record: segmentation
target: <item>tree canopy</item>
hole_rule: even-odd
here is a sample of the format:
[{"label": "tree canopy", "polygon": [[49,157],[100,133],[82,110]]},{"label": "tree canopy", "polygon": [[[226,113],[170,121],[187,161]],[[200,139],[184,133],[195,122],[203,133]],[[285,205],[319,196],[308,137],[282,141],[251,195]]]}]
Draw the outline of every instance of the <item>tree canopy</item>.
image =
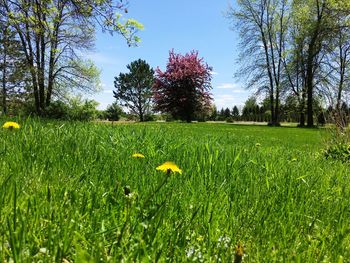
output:
[{"label": "tree canopy", "polygon": [[129,19],[124,22],[121,15],[126,9],[126,5],[123,1],[99,0],[88,0],[84,1],[70,0],[47,0],[25,1],[12,1],[0,0],[0,15],[7,18],[11,26],[15,31],[25,56],[26,63],[25,68],[31,80],[31,93],[34,101],[36,113],[42,114],[50,103],[53,96],[59,96],[67,91],[79,89],[85,91],[94,91],[98,85],[99,71],[91,61],[84,59],[82,53],[90,49],[94,46],[95,29],[99,28],[107,32],[121,34],[131,46],[140,40],[135,34],[143,26],[135,20]]},{"label": "tree canopy", "polygon": [[144,121],[144,117],[146,112],[150,111],[150,106],[152,95],[152,86],[154,78],[154,71],[146,61],[139,59],[134,61],[127,65],[128,73],[120,73],[118,77],[115,77],[114,85],[116,89],[114,92],[114,96],[121,105],[126,107],[133,113],[138,115],[140,121]]},{"label": "tree canopy", "polygon": [[199,58],[197,51],[192,51],[184,55],[180,54],[176,54],[173,50],[169,52],[169,57],[165,72],[158,68],[157,67],[155,81],[153,88],[154,90],[154,95],[155,109],[162,112],[170,113],[174,118],[191,122],[197,113],[198,114],[210,110],[211,102],[212,98],[210,93],[211,87],[211,74],[212,68],[205,63],[203,58]]}]

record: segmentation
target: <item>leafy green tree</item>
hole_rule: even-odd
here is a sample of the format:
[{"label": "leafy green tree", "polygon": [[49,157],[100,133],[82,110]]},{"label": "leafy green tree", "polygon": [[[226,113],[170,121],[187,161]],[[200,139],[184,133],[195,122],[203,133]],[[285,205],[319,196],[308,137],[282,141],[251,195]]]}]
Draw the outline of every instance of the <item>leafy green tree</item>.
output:
[{"label": "leafy green tree", "polygon": [[297,96],[289,95],[285,100],[284,106],[285,110],[286,120],[289,122],[298,122],[299,120],[300,115],[298,114],[299,112],[299,103],[298,98]]},{"label": "leafy green tree", "polygon": [[258,119],[258,115],[259,111],[257,111],[258,106],[256,98],[254,96],[250,96],[246,101],[242,111],[242,116],[243,120],[248,121],[257,121]]},{"label": "leafy green tree", "polygon": [[323,47],[323,43],[327,37],[327,35],[330,31],[327,29],[330,25],[330,16],[327,15],[327,10],[329,6],[327,0],[295,0],[293,6],[294,10],[294,18],[301,22],[300,24],[299,33],[301,36],[305,35],[305,42],[306,46],[305,55],[305,84],[307,96],[307,126],[311,127],[314,125],[313,106],[313,101],[315,86],[315,75],[319,69],[321,56],[319,56]]},{"label": "leafy green tree", "polygon": [[134,33],[143,26],[131,18],[123,22],[120,13],[126,11],[125,4],[122,0],[115,1],[105,0],[88,0],[84,1],[64,0],[8,1],[2,0],[0,4],[3,11],[1,15],[7,17],[16,32],[26,59],[26,68],[31,79],[32,93],[34,100],[36,112],[42,114],[50,103],[53,95],[70,88],[86,91],[92,91],[96,90],[99,71],[91,61],[83,59],[82,54],[93,47],[95,32],[97,27],[112,34],[117,33],[125,37],[130,45],[140,41]]},{"label": "leafy green tree", "polygon": [[146,113],[150,111],[150,106],[152,95],[152,86],[154,79],[154,71],[146,61],[140,59],[130,63],[126,68],[130,71],[127,73],[120,73],[118,77],[115,77],[114,85],[117,91],[113,91],[114,96],[121,105],[126,107],[133,113],[138,115],[140,122],[144,121],[144,117]]},{"label": "leafy green tree", "polygon": [[[293,118],[294,120],[298,120],[299,124],[298,127],[304,127],[306,118],[305,116],[306,112],[306,97],[307,93],[306,80],[306,48],[307,36],[304,34],[300,34],[300,29],[302,26],[302,22],[294,16],[293,12],[291,16],[290,30],[288,37],[288,41],[287,50],[283,56],[284,80],[284,85],[288,87],[284,89],[285,94],[287,94],[286,106],[285,111],[287,119]],[[292,103],[290,106],[293,107],[289,109],[289,103],[293,97],[293,104],[295,99],[295,103],[299,107],[294,107]],[[290,109],[296,112],[291,113]],[[299,117],[294,116],[297,113]],[[293,117],[290,117],[292,113]]]},{"label": "leafy green tree", "polygon": [[69,108],[69,119],[73,120],[88,121],[96,119],[98,115],[98,112],[97,107],[99,104],[97,101],[93,100],[86,99],[82,99],[81,96],[76,96],[71,98],[70,98],[68,102]]},{"label": "leafy green tree", "polygon": [[106,113],[105,116],[108,120],[113,121],[118,121],[123,113],[123,112],[122,108],[118,105],[119,104],[115,102],[108,106],[105,112]]},{"label": "leafy green tree", "polygon": [[[20,95],[25,91],[26,77],[24,73],[25,65],[25,59],[24,54],[21,49],[19,41],[16,38],[16,33],[5,15],[0,18],[0,71],[1,89],[2,89],[0,97],[2,98],[0,102],[3,113],[8,113],[9,107],[11,104],[15,104],[17,98],[23,100],[23,96]],[[0,10],[4,9],[0,4]]]},{"label": "leafy green tree", "polygon": [[45,113],[45,117],[55,119],[69,119],[70,117],[70,109],[68,104],[60,100],[55,100],[50,103],[50,104],[46,109]]},{"label": "leafy green tree", "polygon": [[235,29],[238,29],[241,37],[241,47],[240,60],[242,63],[240,70],[235,75],[247,81],[247,87],[256,89],[260,91],[267,91],[269,95],[271,116],[272,116],[270,125],[279,125],[279,103],[282,86],[282,59],[285,52],[286,40],[288,25],[288,0],[265,1],[247,0],[241,0],[237,2],[237,8],[231,8],[228,13],[228,17],[236,22]]},{"label": "leafy green tree", "polygon": [[324,45],[325,47],[323,52],[325,56],[325,58],[321,66],[322,75],[327,76],[329,78],[324,78],[321,86],[322,88],[322,92],[325,93],[333,105],[335,110],[333,117],[336,125],[342,130],[347,126],[345,113],[342,109],[342,105],[345,101],[350,92],[350,23],[349,10],[345,10],[338,8],[332,11],[337,15],[334,15],[333,24],[332,22],[334,28],[332,36]]},{"label": "leafy green tree", "polygon": [[[346,85],[345,73],[349,65],[348,59],[349,53],[348,49],[349,45],[349,19],[350,5],[349,1],[339,0],[293,0],[293,17],[299,24],[298,33],[295,37],[304,39],[304,62],[305,84],[307,103],[307,126],[312,127],[314,124],[315,111],[314,106],[315,97],[322,86],[324,87],[323,91],[328,90],[333,83],[336,88],[332,96],[336,98],[336,108],[339,108],[343,90]],[[326,71],[322,72],[325,64],[332,67],[326,67]]]}]

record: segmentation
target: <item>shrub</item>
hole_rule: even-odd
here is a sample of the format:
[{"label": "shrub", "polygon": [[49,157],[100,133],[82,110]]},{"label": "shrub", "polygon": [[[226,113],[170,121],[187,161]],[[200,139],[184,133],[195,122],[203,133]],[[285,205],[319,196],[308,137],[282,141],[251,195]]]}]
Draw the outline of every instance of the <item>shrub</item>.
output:
[{"label": "shrub", "polygon": [[226,117],[226,122],[229,123],[233,123],[234,121],[233,117],[228,117],[227,119]]},{"label": "shrub", "polygon": [[54,119],[68,119],[69,117],[69,108],[67,104],[62,101],[58,101],[52,101],[45,111],[45,117],[51,118]]},{"label": "shrub", "polygon": [[328,159],[328,158],[336,160],[340,160],[344,162],[346,162],[350,161],[350,146],[349,144],[341,143],[342,142],[334,144],[333,144],[328,147],[324,152],[324,156]]},{"label": "shrub", "polygon": [[109,105],[106,110],[105,112],[105,116],[108,120],[113,121],[118,121],[123,113],[123,111],[121,107],[116,103],[112,103],[114,104]]},{"label": "shrub", "polygon": [[146,114],[144,117],[144,121],[155,121],[156,120],[156,116],[153,114]]},{"label": "shrub", "polygon": [[97,102],[93,100],[83,100],[79,97],[74,97],[76,98],[72,98],[69,102],[69,119],[73,120],[88,121],[92,120],[97,118],[98,114],[97,105],[98,107],[98,102]]},{"label": "shrub", "polygon": [[75,97],[70,99],[68,103],[59,100],[53,101],[50,104],[45,110],[44,116],[48,118],[57,119],[76,120],[85,121],[89,121],[95,119],[99,116],[99,111],[97,110],[98,102],[91,100],[83,100],[79,97]]}]

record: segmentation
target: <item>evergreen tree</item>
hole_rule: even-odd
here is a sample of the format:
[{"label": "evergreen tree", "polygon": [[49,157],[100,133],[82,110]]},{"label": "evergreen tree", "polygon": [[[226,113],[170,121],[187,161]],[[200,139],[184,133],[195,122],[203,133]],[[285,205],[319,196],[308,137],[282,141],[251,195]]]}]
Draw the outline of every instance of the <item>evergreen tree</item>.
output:
[{"label": "evergreen tree", "polygon": [[120,73],[118,77],[115,77],[114,85],[117,91],[113,91],[114,96],[121,105],[126,107],[133,113],[138,115],[140,122],[144,121],[144,117],[147,112],[150,111],[150,106],[152,95],[152,86],[154,79],[154,71],[146,61],[140,59],[130,63],[127,67],[129,71],[128,73]]},{"label": "evergreen tree", "polygon": [[239,110],[237,106],[235,105],[232,110],[232,113],[231,113],[234,119],[237,120],[238,120],[239,116]]}]

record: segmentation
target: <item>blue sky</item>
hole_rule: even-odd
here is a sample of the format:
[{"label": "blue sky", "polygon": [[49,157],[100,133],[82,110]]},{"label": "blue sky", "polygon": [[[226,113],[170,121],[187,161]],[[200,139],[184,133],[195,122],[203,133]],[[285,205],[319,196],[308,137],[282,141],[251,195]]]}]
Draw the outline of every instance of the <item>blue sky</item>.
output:
[{"label": "blue sky", "polygon": [[232,77],[237,66],[236,62],[238,50],[238,34],[230,29],[231,23],[224,15],[230,4],[234,5],[234,0],[229,1],[189,0],[130,0],[127,17],[134,18],[143,24],[145,29],[138,34],[142,40],[138,47],[128,47],[125,40],[119,35],[112,36],[108,34],[99,32],[96,37],[96,45],[95,50],[87,55],[101,69],[101,79],[102,91],[90,97],[100,102],[99,108],[103,109],[115,101],[112,94],[114,77],[121,72],[127,72],[126,65],[140,58],[145,60],[154,68],[158,67],[165,69],[170,49],[174,49],[175,52],[184,54],[192,50],[198,50],[199,54],[209,65],[213,67],[212,92],[215,104],[218,108],[225,107],[231,108],[235,105],[243,105],[250,92],[243,89],[239,83]]}]

